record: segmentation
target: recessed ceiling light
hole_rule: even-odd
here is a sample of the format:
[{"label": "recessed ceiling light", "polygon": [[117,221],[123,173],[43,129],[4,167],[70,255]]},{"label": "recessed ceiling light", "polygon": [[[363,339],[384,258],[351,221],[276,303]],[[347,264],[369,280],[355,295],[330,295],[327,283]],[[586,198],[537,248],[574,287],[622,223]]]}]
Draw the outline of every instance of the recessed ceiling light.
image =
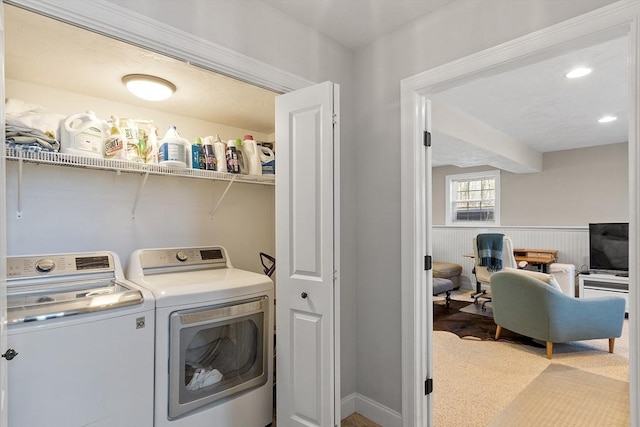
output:
[{"label": "recessed ceiling light", "polygon": [[598,120],[599,123],[608,123],[617,120],[617,118],[616,116],[606,115],[608,116],[604,116],[599,119]]},{"label": "recessed ceiling light", "polygon": [[129,91],[140,98],[150,101],[160,101],[168,98],[176,91],[176,86],[172,83],[164,79],[155,76],[140,74],[131,74],[123,77],[122,81]]},{"label": "recessed ceiling light", "polygon": [[565,75],[567,78],[571,78],[571,79],[585,76],[591,73],[592,69],[591,68],[581,67],[577,67],[572,70]]}]

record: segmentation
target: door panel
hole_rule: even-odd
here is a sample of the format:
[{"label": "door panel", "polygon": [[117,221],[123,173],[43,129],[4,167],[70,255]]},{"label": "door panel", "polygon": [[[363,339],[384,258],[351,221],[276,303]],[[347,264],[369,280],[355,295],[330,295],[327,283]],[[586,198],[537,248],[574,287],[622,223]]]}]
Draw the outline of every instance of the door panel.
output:
[{"label": "door panel", "polygon": [[276,146],[278,169],[276,176],[276,249],[278,264],[276,271],[276,328],[277,338],[276,361],[277,416],[278,424],[288,426],[335,426],[339,421],[339,410],[336,403],[339,393],[338,351],[339,333],[335,249],[338,245],[337,216],[335,158],[338,137],[334,129],[335,108],[338,86],[327,82],[277,97],[276,102]]}]

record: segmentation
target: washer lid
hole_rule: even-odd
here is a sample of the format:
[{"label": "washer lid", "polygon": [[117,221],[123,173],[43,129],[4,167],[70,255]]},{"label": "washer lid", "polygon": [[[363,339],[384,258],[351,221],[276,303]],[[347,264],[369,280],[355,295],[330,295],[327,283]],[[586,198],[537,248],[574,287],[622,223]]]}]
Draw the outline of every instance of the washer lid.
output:
[{"label": "washer lid", "polygon": [[274,287],[272,280],[265,275],[233,268],[223,268],[219,269],[206,269],[193,271],[165,273],[129,279],[153,292],[157,307],[211,301],[263,292],[273,291]]},{"label": "washer lid", "polygon": [[114,309],[143,303],[144,299],[142,294],[139,290],[135,290],[113,279],[97,279],[97,280],[61,282],[56,284],[49,283],[43,284],[12,285],[7,288],[7,320],[8,325],[45,320]]}]

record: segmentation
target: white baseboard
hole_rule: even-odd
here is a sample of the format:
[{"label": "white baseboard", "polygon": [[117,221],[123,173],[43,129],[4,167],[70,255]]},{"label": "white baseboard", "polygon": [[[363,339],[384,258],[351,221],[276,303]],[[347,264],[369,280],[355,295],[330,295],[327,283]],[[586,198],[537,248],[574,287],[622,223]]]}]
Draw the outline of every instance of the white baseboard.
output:
[{"label": "white baseboard", "polygon": [[385,406],[380,404],[365,396],[355,393],[353,393],[341,400],[341,416],[343,419],[356,412],[376,423],[385,427],[402,427],[402,418],[401,414]]}]

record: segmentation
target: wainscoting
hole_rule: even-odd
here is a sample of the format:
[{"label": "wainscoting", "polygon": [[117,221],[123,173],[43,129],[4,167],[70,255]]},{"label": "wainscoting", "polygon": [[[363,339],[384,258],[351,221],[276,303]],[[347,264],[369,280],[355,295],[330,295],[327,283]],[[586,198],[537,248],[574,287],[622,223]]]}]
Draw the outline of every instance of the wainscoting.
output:
[{"label": "wainscoting", "polygon": [[476,234],[485,232],[502,233],[510,236],[515,248],[550,249],[558,250],[558,263],[575,265],[576,273],[583,269],[588,267],[589,239],[587,226],[583,227],[498,227],[492,228],[437,226],[433,226],[432,244],[433,260],[460,264],[463,268],[462,277],[462,288],[474,289],[473,266],[473,259],[463,255],[473,254],[472,239]]}]

